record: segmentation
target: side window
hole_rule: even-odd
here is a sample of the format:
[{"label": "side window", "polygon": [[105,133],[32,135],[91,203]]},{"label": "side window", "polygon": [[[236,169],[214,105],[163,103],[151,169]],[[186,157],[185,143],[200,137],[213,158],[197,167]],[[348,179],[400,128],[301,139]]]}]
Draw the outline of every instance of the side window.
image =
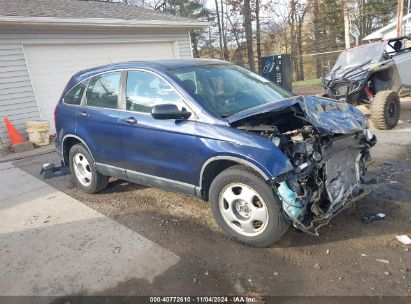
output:
[{"label": "side window", "polygon": [[80,105],[85,88],[85,83],[83,82],[84,83],[80,83],[75,86],[65,95],[64,99],[64,103],[67,104],[76,105]]},{"label": "side window", "polygon": [[118,100],[121,72],[112,72],[110,73],[106,73],[95,77],[90,80],[86,93],[86,104],[89,106],[99,107],[106,108],[117,109],[118,105]]},{"label": "side window", "polygon": [[129,71],[127,75],[126,100],[126,109],[139,112],[150,113],[152,108],[156,105],[163,104],[176,104],[180,110],[185,106],[180,95],[175,90],[171,85],[159,77],[151,73],[142,71]]}]

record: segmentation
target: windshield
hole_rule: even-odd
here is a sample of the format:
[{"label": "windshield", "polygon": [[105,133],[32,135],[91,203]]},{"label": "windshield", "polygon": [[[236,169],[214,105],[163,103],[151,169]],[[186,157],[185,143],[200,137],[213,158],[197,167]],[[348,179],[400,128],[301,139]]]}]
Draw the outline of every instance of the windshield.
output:
[{"label": "windshield", "polygon": [[273,102],[292,96],[292,94],[282,89],[261,76],[240,67],[233,65],[209,65],[205,66],[194,66],[170,71],[180,80],[182,85],[210,112],[223,117],[227,117],[233,114],[249,108],[268,103]]},{"label": "windshield", "polygon": [[384,53],[386,47],[386,43],[375,43],[364,46],[352,48],[342,52],[338,58],[338,59],[332,70],[348,68],[364,64],[370,62],[374,62],[379,61]]}]

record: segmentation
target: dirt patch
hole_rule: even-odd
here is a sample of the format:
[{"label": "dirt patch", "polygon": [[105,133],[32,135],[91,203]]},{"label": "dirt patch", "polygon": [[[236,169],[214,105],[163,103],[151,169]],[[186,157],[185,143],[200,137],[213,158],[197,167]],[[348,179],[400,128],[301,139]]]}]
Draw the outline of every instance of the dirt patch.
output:
[{"label": "dirt patch", "polygon": [[293,88],[292,90],[294,94],[299,95],[315,95],[322,94],[324,91],[322,86],[320,85],[322,84],[315,84],[313,85],[305,85],[293,86]]},{"label": "dirt patch", "polygon": [[[369,169],[375,178],[372,185],[374,193],[338,216],[326,227],[320,230],[321,236],[317,238],[291,228],[279,243],[270,248],[262,249],[243,246],[230,240],[217,227],[207,204],[200,200],[174,193],[132,184],[125,181],[112,179],[108,188],[99,194],[91,195],[81,192],[68,176],[49,180],[50,184],[118,222],[179,255],[183,261],[151,283],[130,280],[102,293],[106,295],[199,294],[254,293],[268,295],[409,295],[411,291],[410,277],[411,261],[409,248],[399,243],[394,236],[400,234],[410,234],[411,210],[410,196],[411,182],[409,161],[375,162]],[[52,154],[27,161],[19,161],[14,164],[38,177],[40,165],[47,161],[58,161],[58,155]],[[361,221],[362,217],[372,212],[382,212],[387,215],[384,220],[366,224]],[[409,159],[409,150],[400,159]],[[389,260],[388,264],[380,263],[377,259]]]},{"label": "dirt patch", "polygon": [[[377,131],[378,143],[371,151],[375,161],[368,169],[371,173],[369,181],[374,193],[340,214],[328,225],[320,230],[320,237],[314,237],[290,228],[282,240],[272,247],[263,249],[243,246],[228,239],[216,225],[207,204],[200,200],[174,193],[141,186],[113,179],[106,190],[96,195],[85,194],[78,189],[68,176],[47,180],[52,186],[76,198],[85,204],[179,255],[182,261],[152,282],[131,279],[100,293],[104,295],[204,294],[239,294],[254,293],[266,295],[321,295],[406,296],[411,294],[411,246],[402,245],[394,236],[402,234],[411,235],[411,102],[402,103],[402,118],[395,130]],[[53,153],[14,163],[15,165],[39,178],[40,166],[47,162],[59,162],[58,155]],[[386,213],[386,219],[366,224],[362,221],[362,217],[377,212]],[[334,297],[328,303],[336,303]],[[376,260],[389,261],[384,263]]]}]

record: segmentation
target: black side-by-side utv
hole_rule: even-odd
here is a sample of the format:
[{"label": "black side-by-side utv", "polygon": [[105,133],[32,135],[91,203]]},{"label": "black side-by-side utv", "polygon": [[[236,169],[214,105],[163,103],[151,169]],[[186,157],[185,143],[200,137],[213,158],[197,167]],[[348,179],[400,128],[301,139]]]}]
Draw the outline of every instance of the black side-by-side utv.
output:
[{"label": "black side-by-side utv", "polygon": [[322,79],[325,93],[325,96],[347,102],[354,105],[359,105],[363,104],[369,107],[371,111],[371,119],[375,127],[379,129],[392,129],[397,125],[400,114],[400,100],[399,95],[411,89],[411,48],[407,44],[411,40],[411,36],[405,36],[387,40],[348,49],[342,52],[330,73]]}]

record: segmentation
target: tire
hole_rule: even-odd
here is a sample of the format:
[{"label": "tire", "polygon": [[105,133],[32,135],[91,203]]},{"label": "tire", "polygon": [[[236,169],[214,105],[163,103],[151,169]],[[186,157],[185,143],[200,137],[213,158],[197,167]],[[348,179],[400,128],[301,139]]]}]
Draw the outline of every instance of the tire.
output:
[{"label": "tire", "polygon": [[[209,199],[212,212],[217,223],[229,237],[243,244],[259,247],[268,247],[281,238],[288,229],[289,224],[284,215],[280,201],[275,195],[270,187],[259,175],[249,168],[241,165],[235,165],[221,172],[212,182],[209,191]],[[264,213],[266,217],[264,221]]]},{"label": "tire", "polygon": [[386,91],[381,91],[376,94],[372,102],[371,109],[371,119],[375,128],[382,130],[388,130],[393,128],[397,125],[400,115],[400,99],[398,93],[392,90]]},{"label": "tire", "polygon": [[70,149],[69,156],[69,160],[70,168],[72,176],[76,183],[84,192],[89,193],[96,193],[106,188],[107,187],[109,178],[97,172],[93,159],[87,149],[81,144],[76,144]]}]

